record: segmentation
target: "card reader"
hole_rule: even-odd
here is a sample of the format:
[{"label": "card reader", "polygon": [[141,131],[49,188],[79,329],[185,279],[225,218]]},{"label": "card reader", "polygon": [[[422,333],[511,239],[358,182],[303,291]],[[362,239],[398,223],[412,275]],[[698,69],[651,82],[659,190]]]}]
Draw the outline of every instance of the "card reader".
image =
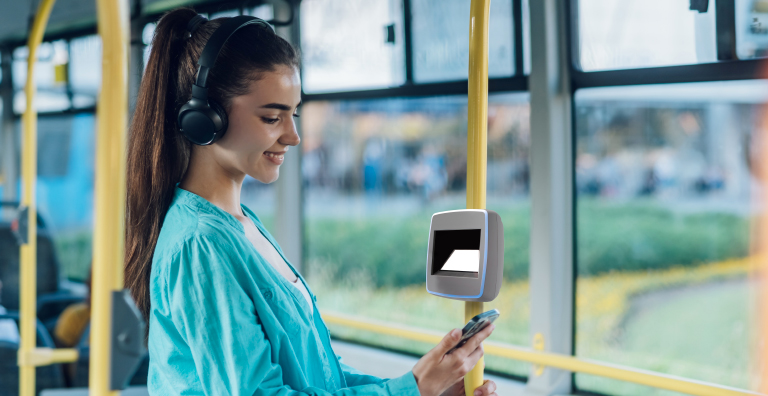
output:
[{"label": "card reader", "polygon": [[502,282],[504,252],[503,243],[503,228],[500,216],[492,210],[467,209],[435,213],[432,217],[428,247],[426,282],[427,291],[432,294],[457,300],[486,302],[491,301],[498,295]]}]

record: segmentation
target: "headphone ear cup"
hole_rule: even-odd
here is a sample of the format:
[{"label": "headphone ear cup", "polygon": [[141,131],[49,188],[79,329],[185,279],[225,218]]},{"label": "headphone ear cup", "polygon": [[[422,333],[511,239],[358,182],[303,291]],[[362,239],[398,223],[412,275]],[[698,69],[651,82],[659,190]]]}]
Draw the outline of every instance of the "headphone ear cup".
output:
[{"label": "headphone ear cup", "polygon": [[213,141],[217,141],[223,136],[226,131],[228,127],[228,117],[226,112],[224,108],[219,103],[214,100],[209,98],[208,101],[210,108],[219,116],[222,125],[220,130],[216,131],[216,135]]},{"label": "headphone ear cup", "polygon": [[179,109],[177,117],[177,124],[180,131],[188,140],[197,145],[205,145],[210,144],[216,135],[216,121],[210,117],[218,117],[206,103],[194,98],[193,98]]}]

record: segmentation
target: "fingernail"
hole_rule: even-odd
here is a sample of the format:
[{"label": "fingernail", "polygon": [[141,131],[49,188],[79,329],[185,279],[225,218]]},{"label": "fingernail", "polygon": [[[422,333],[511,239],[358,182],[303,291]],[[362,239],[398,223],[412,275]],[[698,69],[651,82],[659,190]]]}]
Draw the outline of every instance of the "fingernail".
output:
[{"label": "fingernail", "polygon": [[451,332],[451,337],[453,338],[457,338],[459,335],[459,330],[457,329],[453,329]]},{"label": "fingernail", "polygon": [[479,390],[476,390],[474,393],[475,396],[479,396],[483,393]]}]

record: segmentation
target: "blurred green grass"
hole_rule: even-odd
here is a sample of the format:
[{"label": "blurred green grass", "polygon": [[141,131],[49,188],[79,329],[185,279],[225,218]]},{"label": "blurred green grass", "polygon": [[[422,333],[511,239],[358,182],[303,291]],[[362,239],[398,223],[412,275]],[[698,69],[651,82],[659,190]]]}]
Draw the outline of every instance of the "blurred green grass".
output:
[{"label": "blurred green grass", "polygon": [[[622,317],[621,323],[608,334],[584,333],[597,318],[585,318],[576,334],[580,338],[577,351],[590,358],[749,390],[756,390],[756,377],[750,365],[756,359],[754,346],[759,342],[754,306],[756,301],[757,282],[735,272],[729,276],[717,274],[673,288],[655,289],[651,292],[633,296],[627,309],[616,312]],[[576,378],[579,389],[620,396],[642,395],[657,396],[678,396],[682,394],[594,376],[579,374]],[[714,264],[706,267],[716,267],[722,264]]]},{"label": "blurred green grass", "polygon": [[[577,212],[578,264],[578,276],[591,276],[615,271],[661,269],[677,266],[691,266],[747,256],[749,247],[749,224],[747,219],[735,214],[705,212],[701,213],[679,213],[650,203],[636,202],[613,204],[593,199],[580,199]],[[330,271],[332,279],[339,281],[352,274],[368,278],[375,287],[405,286],[424,282],[428,235],[431,211],[425,211],[412,216],[376,216],[354,219],[307,219],[305,224],[307,261]],[[505,238],[505,258],[504,277],[508,280],[526,279],[529,273],[530,204],[494,208],[503,218]]]},{"label": "blurred green grass", "polygon": [[[598,297],[581,305],[578,311],[580,342],[585,343],[584,356],[612,361],[618,356],[630,356],[621,363],[652,369],[657,367],[635,357],[635,345],[652,344],[660,339],[674,340],[685,335],[675,332],[645,332],[625,347],[617,347],[611,339],[626,316],[635,293],[652,293],[660,289],[684,287],[691,284],[718,280],[725,276],[718,263],[745,257],[749,251],[749,219],[736,214],[671,210],[646,201],[615,203],[594,199],[580,199],[577,214],[579,288],[585,295]],[[463,304],[428,295],[423,286],[429,223],[432,210],[407,217],[382,216],[359,219],[306,219],[306,265],[304,269],[323,309],[444,332],[463,324]],[[505,230],[505,290],[516,289],[521,292],[501,296],[485,308],[504,307],[493,340],[528,346],[529,305],[527,283],[529,259],[530,205],[519,204],[494,208],[502,217]],[[705,373],[713,369],[733,378],[723,380],[733,386],[745,386],[746,376],[740,374],[749,360],[736,350],[729,355],[728,364],[719,361],[690,370],[683,368],[689,360],[686,353],[659,345],[657,357],[669,363],[663,370],[707,380]],[[336,336],[417,354],[424,354],[432,346],[335,326],[332,331]],[[702,332],[695,345],[704,350],[721,341],[717,336],[729,323],[730,313],[740,313],[741,306],[729,311],[727,304],[712,307],[713,329]],[[528,375],[528,364],[491,357],[487,362],[487,369],[514,375]],[[694,308],[691,300],[676,307],[683,312]],[[735,264],[737,274],[746,274],[743,264]],[[675,325],[673,312],[667,323]],[[638,389],[623,383],[630,388],[629,394]]]}]

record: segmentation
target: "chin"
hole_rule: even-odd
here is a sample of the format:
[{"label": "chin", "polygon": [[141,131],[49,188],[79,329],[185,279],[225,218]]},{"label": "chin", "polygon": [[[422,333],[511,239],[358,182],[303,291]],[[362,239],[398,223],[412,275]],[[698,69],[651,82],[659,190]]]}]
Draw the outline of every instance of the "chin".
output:
[{"label": "chin", "polygon": [[273,172],[275,173],[267,174],[257,174],[251,175],[253,178],[265,184],[270,184],[274,182],[278,179],[279,175],[279,172]]}]

